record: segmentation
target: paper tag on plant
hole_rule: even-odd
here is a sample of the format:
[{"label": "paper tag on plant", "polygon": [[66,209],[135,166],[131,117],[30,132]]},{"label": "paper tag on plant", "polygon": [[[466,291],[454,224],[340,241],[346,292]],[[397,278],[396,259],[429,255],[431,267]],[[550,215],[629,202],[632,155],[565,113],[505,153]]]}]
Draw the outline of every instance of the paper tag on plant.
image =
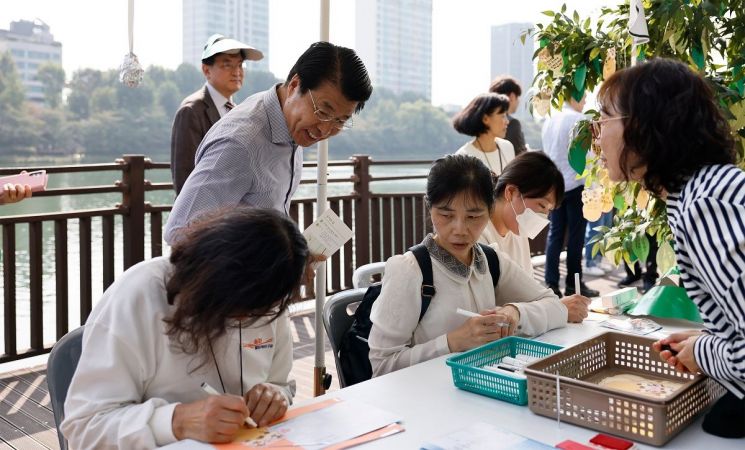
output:
[{"label": "paper tag on plant", "polygon": [[597,221],[601,217],[602,213],[601,203],[596,201],[584,204],[583,209],[583,215],[588,221],[593,222]]}]

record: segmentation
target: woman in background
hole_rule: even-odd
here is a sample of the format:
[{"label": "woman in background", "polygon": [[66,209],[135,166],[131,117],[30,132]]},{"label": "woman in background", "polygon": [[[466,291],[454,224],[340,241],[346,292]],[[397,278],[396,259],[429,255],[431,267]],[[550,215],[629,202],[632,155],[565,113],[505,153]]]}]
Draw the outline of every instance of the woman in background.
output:
[{"label": "woman in background", "polygon": [[463,145],[456,153],[475,157],[483,162],[495,176],[501,174],[504,168],[515,156],[514,147],[510,142],[504,139],[509,121],[507,115],[510,105],[509,97],[501,94],[488,93],[477,96],[453,119],[453,126],[459,133],[474,137],[473,140]]}]

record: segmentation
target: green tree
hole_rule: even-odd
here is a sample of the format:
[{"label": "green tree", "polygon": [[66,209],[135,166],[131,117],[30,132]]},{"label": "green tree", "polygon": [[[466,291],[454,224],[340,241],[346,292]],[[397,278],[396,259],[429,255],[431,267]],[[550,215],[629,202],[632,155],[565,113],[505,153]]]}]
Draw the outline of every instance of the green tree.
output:
[{"label": "green tree", "polygon": [[233,96],[235,103],[238,104],[253,94],[266,90],[278,83],[282,82],[282,80],[278,79],[273,73],[265,71],[247,71],[246,70],[242,89]]},{"label": "green tree", "polygon": [[25,93],[22,85],[14,62],[10,52],[0,53],[0,108],[10,108],[19,109],[23,104]]},{"label": "green tree", "polygon": [[33,152],[33,145],[38,138],[38,131],[42,126],[31,117],[24,102],[25,93],[12,58],[9,52],[0,53],[0,153],[16,155],[21,152]]},{"label": "green tree", "polygon": [[156,91],[157,95],[157,101],[166,117],[172,118],[178,109],[182,100],[178,88],[174,82],[170,81],[166,81],[159,86]]},{"label": "green tree", "polygon": [[160,66],[149,66],[146,71],[145,78],[146,82],[149,82],[156,86],[171,80],[171,76],[173,71],[166,69]]},{"label": "green tree", "polygon": [[[536,26],[538,69],[534,84],[543,98],[549,97],[552,104],[559,109],[568,97],[581,98],[585,91],[591,91],[602,82],[614,53],[616,66],[621,68],[630,64],[632,58],[643,59],[657,56],[678,59],[705,76],[714,88],[723,112],[731,124],[742,167],[745,154],[745,23],[745,1],[737,0],[647,0],[643,2],[646,13],[650,42],[639,46],[638,55],[631,55],[632,41],[628,31],[629,3],[625,2],[613,8],[603,8],[600,19],[594,25],[589,18],[582,18],[576,13],[569,15],[564,4],[560,11],[544,11],[551,21]],[[649,247],[648,236],[654,236],[660,244],[658,266],[662,272],[675,262],[670,260],[672,238],[667,221],[665,205],[662,199],[647,201],[648,197],[638,183],[607,184],[597,157],[585,158],[591,144],[586,120],[580,124],[569,152],[569,159],[575,169],[585,177],[587,186],[599,183],[618,209],[613,228],[603,228],[593,251],[602,251],[618,264],[623,258],[631,267],[633,261],[646,259]]]},{"label": "green tree", "polygon": [[205,81],[200,69],[198,69],[192,65],[187,63],[181,63],[174,73],[173,79],[179,89],[180,97],[183,98],[196,91]]},{"label": "green tree", "polygon": [[102,86],[95,89],[91,94],[89,103],[92,111],[96,113],[106,111],[113,111],[117,109],[117,92],[115,88],[110,86]]},{"label": "green tree", "polygon": [[104,86],[104,76],[103,72],[92,69],[82,69],[73,73],[72,79],[69,84],[71,90],[67,98],[67,107],[74,118],[81,119],[86,119],[90,116],[91,108],[91,94],[99,87]]},{"label": "green tree", "polygon": [[152,87],[146,84],[142,84],[136,88],[130,88],[121,83],[117,83],[115,88],[118,108],[126,112],[137,114],[153,106],[155,98]]},{"label": "green tree", "polygon": [[51,62],[47,62],[38,67],[37,78],[43,85],[45,102],[48,107],[55,109],[60,106],[62,99],[62,89],[64,88],[65,80],[65,73],[63,68],[59,65]]}]

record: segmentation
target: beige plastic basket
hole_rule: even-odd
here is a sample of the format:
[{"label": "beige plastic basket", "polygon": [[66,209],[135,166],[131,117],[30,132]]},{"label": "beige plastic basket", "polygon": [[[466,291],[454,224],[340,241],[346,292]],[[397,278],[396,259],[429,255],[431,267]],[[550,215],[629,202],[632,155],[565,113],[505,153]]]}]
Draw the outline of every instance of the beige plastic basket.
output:
[{"label": "beige plastic basket", "polygon": [[[614,332],[608,332],[572,347],[567,348],[530,365],[525,370],[528,383],[529,409],[535,413],[553,418],[557,418],[556,373],[559,378],[561,420],[640,442],[658,446],[663,445],[695,419],[696,415],[726,392],[723,387],[706,376],[679,373],[660,359],[657,353],[650,348],[654,339]],[[604,376],[619,373],[628,373],[685,383],[683,387],[663,398],[659,399],[600,386],[588,380],[596,380]]]}]

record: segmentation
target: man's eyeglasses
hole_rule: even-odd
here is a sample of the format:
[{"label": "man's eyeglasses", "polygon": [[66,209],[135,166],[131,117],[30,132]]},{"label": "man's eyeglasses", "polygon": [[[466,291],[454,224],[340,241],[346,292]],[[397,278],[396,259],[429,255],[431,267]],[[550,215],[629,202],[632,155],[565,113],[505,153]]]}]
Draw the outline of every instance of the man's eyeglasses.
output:
[{"label": "man's eyeglasses", "polygon": [[333,116],[327,112],[322,110],[318,108],[315,101],[311,90],[308,90],[312,102],[314,114],[319,121],[327,123],[332,121],[332,126],[338,130],[348,130],[352,128],[354,124],[353,118],[350,117],[349,119],[345,120],[340,119]]},{"label": "man's eyeglasses", "polygon": [[239,63],[227,62],[223,62],[216,65],[222,70],[230,72],[234,72],[236,69],[240,69],[243,72],[244,68],[243,62]]}]

